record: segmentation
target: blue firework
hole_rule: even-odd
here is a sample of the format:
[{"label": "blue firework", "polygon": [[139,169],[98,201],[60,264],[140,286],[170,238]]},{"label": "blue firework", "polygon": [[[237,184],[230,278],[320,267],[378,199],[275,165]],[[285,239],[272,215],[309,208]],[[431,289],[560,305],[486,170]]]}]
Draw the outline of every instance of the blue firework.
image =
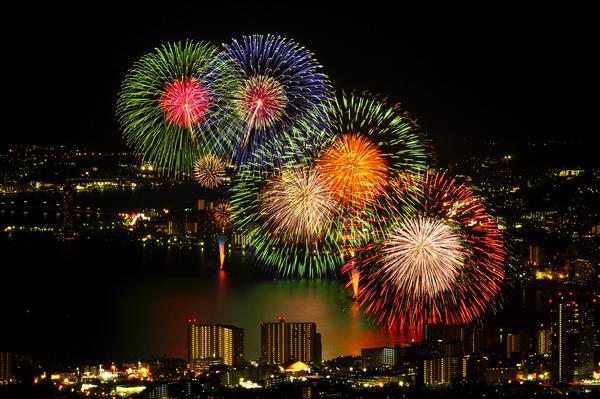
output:
[{"label": "blue firework", "polygon": [[[232,162],[239,165],[244,162],[255,149],[270,141],[286,140],[295,126],[302,125],[322,126],[324,108],[331,95],[331,89],[328,77],[321,72],[322,68],[309,51],[292,40],[272,35],[250,35],[224,45],[226,58],[239,68],[241,79],[237,89],[233,94],[233,100],[237,113],[237,122],[231,129],[223,130],[215,140],[215,145],[230,155]],[[318,136],[317,129],[308,129],[309,136],[304,138],[308,143],[314,139],[310,135],[311,130]],[[276,157],[277,153],[270,156]]]}]

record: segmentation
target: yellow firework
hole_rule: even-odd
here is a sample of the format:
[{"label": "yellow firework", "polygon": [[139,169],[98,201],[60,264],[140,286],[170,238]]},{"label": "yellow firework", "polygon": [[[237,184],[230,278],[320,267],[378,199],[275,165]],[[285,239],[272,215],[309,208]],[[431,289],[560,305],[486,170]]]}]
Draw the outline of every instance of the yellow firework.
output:
[{"label": "yellow firework", "polygon": [[322,233],[334,216],[336,204],[327,186],[324,176],[319,167],[308,167],[297,166],[286,168],[279,174],[268,180],[262,194],[261,211],[272,229],[273,233],[281,237],[286,241],[297,243],[308,240],[315,240],[321,237]]},{"label": "yellow firework", "polygon": [[217,157],[211,154],[209,154],[201,157],[194,162],[193,169],[194,178],[198,183],[200,185],[207,188],[214,188],[220,186],[223,182],[226,175],[224,162]]}]

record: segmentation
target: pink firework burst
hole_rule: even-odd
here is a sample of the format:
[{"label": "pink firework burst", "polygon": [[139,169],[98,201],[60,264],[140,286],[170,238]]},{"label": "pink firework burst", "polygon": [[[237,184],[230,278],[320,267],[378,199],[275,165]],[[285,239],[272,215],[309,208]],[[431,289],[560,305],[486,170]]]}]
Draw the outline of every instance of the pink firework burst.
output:
[{"label": "pink firework burst", "polygon": [[168,120],[172,123],[185,128],[191,128],[204,119],[210,104],[210,98],[207,88],[195,79],[186,77],[181,79],[177,79],[167,85],[163,94],[160,99],[160,104]]},{"label": "pink firework burst", "polygon": [[243,114],[249,126],[255,128],[265,128],[275,123],[281,118],[286,102],[285,92],[281,84],[271,77],[261,76],[256,76],[249,79],[243,89],[238,98],[238,103]]}]

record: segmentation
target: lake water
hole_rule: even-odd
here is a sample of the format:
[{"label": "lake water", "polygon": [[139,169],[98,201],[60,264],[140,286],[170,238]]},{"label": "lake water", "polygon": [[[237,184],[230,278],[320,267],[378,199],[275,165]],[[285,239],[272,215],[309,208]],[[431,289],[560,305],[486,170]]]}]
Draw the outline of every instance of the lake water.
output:
[{"label": "lake water", "polygon": [[273,321],[280,315],[291,321],[313,321],[322,335],[324,359],[351,354],[359,354],[361,348],[404,342],[409,338],[392,334],[371,324],[348,296],[349,292],[339,281],[279,280],[255,268],[250,257],[237,250],[227,254],[223,270],[218,270],[217,250],[185,249],[143,246],[138,243],[78,239],[64,242],[57,241],[47,236],[36,238],[3,235],[0,239],[3,254],[1,302],[8,308],[2,324],[2,346],[20,353],[53,353],[69,359],[86,360],[137,359],[163,355],[186,358],[186,320],[193,315],[201,322],[231,324],[244,328],[246,358],[257,359],[260,354],[260,321]]}]

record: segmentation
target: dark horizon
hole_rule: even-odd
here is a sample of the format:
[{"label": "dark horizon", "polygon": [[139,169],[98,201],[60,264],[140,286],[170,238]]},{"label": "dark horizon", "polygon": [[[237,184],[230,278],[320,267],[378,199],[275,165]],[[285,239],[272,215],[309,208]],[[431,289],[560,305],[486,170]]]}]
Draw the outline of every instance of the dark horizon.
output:
[{"label": "dark horizon", "polygon": [[432,7],[401,4],[397,11],[376,4],[368,9],[330,4],[296,5],[221,5],[214,3],[198,6],[191,2],[180,6],[185,12],[173,14],[167,9],[129,5],[116,8],[98,6],[90,11],[82,7],[55,4],[32,7],[16,3],[17,10],[3,27],[5,37],[10,37],[6,53],[11,54],[7,82],[11,99],[0,145],[12,143],[72,143],[100,149],[125,148],[114,112],[120,84],[128,70],[140,57],[166,42],[190,39],[220,44],[245,34],[270,33],[291,38],[312,51],[330,78],[335,89],[366,91],[387,96],[391,102],[400,102],[420,123],[442,158],[464,148],[464,140],[559,140],[578,141],[590,146],[598,144],[598,137],[587,133],[586,115],[591,109],[583,95],[588,77],[587,46],[591,39],[585,10],[565,10],[556,6],[513,5],[506,3],[486,6],[462,3]]}]

